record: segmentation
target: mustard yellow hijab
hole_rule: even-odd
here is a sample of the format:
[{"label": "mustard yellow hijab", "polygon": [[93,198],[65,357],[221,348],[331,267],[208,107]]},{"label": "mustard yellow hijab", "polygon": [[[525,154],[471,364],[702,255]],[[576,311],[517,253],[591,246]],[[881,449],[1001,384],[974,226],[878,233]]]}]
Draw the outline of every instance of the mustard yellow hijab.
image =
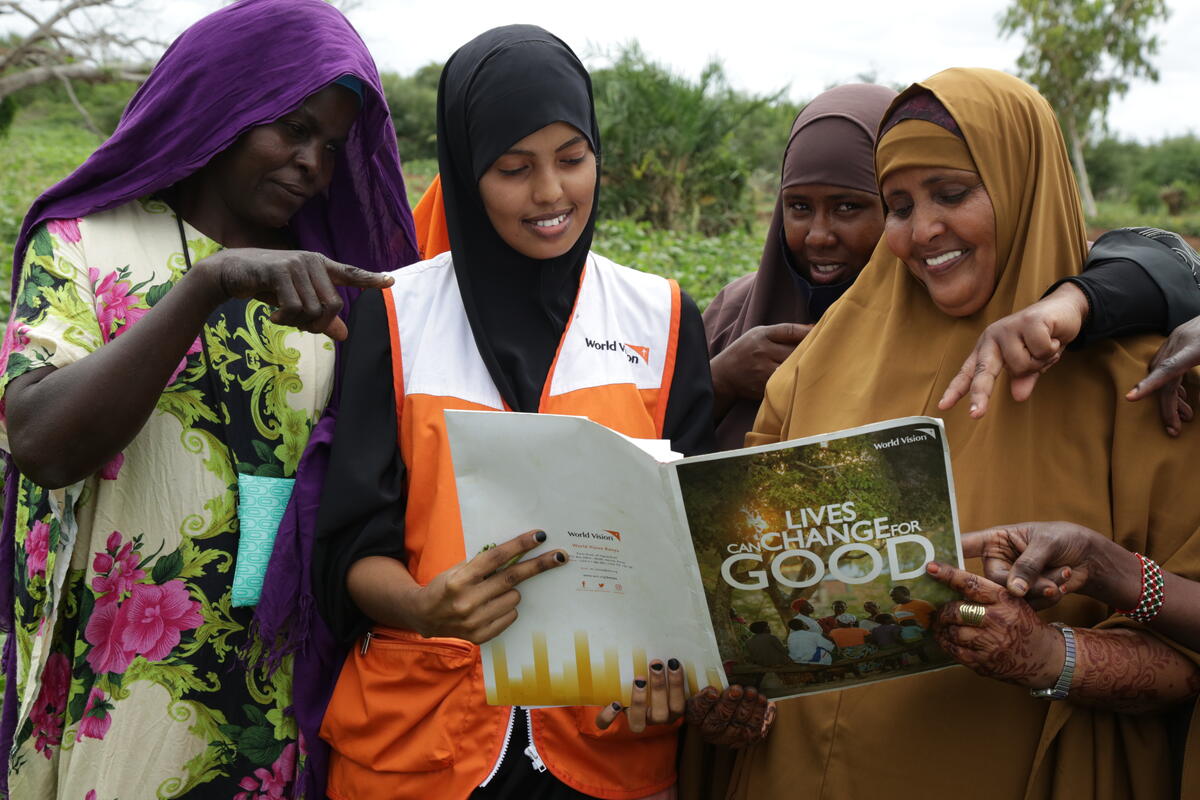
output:
[{"label": "mustard yellow hijab", "polygon": [[[1054,112],[1031,87],[1005,73],[976,69],[951,69],[907,90],[892,108],[922,89],[933,93],[957,123],[995,209],[999,276],[995,292],[983,309],[968,318],[951,318],[937,309],[923,287],[881,241],[864,273],[771,379],[748,445],[774,442],[916,413],[945,418],[963,530],[1019,521],[1064,519],[1087,525],[1184,576],[1200,578],[1200,502],[1196,498],[1194,460],[1200,452],[1200,426],[1191,426],[1177,442],[1164,435],[1154,403],[1129,403],[1121,397],[1142,375],[1160,340],[1150,335],[1110,342],[1070,355],[1043,377],[1029,402],[1012,402],[1006,381],[999,382],[986,418],[970,420],[965,402],[943,414],[935,403],[987,324],[1034,302],[1055,279],[1080,271],[1087,249],[1079,198]],[[733,796],[741,798],[942,797],[969,790],[973,800],[1068,798],[1165,798],[1173,796],[1166,714],[1130,716],[1030,698],[1027,691],[956,668],[926,676],[782,703],[776,729],[766,743],[743,754],[735,768]],[[1132,624],[1092,600],[1071,596],[1044,616],[1082,626]],[[905,153],[876,151],[881,181]]]}]

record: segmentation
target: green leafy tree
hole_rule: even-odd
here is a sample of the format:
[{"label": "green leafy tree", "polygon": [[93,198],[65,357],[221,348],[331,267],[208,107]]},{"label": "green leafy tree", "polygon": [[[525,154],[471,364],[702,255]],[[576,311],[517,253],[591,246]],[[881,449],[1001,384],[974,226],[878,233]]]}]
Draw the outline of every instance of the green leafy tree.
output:
[{"label": "green leafy tree", "polygon": [[1123,96],[1134,78],[1159,79],[1151,58],[1158,50],[1158,39],[1148,31],[1153,24],[1169,16],[1165,0],[1014,0],[999,20],[1001,34],[1022,36],[1026,45],[1017,62],[1021,76],[1038,88],[1055,110],[1067,140],[1087,215],[1095,215],[1096,209],[1084,157],[1084,145],[1093,123],[1103,124],[1113,96]]},{"label": "green leafy tree", "polygon": [[411,75],[403,76],[393,73],[383,73],[380,78],[396,132],[401,159],[405,161],[436,158],[436,107],[438,84],[443,65],[439,63],[430,63],[420,68]]},{"label": "green leafy tree", "polygon": [[[730,230],[754,217],[748,180],[759,157],[745,153],[736,146],[738,132],[748,126],[753,115],[779,98],[750,96],[731,88],[720,62],[711,61],[695,82],[649,59],[635,42],[619,49],[607,67],[592,72],[603,151],[604,209],[607,216],[626,217],[667,229],[699,231],[711,235]],[[788,120],[770,132],[786,142]]]}]

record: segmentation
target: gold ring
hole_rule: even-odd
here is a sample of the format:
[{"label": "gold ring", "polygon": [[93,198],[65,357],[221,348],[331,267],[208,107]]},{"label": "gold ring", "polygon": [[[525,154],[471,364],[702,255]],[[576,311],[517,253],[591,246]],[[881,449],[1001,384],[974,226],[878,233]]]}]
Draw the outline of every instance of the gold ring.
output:
[{"label": "gold ring", "polygon": [[987,610],[985,606],[977,603],[964,603],[959,606],[959,614],[962,624],[977,627],[982,626]]}]

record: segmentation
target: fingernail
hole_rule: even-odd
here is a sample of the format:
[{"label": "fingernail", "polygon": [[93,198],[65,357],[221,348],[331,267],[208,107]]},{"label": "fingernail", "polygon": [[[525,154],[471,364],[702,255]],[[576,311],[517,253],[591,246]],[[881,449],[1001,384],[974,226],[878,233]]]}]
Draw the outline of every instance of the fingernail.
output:
[{"label": "fingernail", "polygon": [[534,537],[537,542],[540,543],[544,542],[546,540],[547,536],[546,532],[540,530],[535,533]]},{"label": "fingernail", "polygon": [[930,562],[926,567],[928,574],[938,574],[940,569],[939,565],[935,562]]},{"label": "fingernail", "polygon": [[663,668],[662,662],[656,662],[650,665],[650,667],[653,670],[657,672],[661,672]]},{"label": "fingernail", "polygon": [[613,710],[618,712],[621,711],[622,707],[620,703],[615,701],[610,705],[612,706]]},{"label": "fingernail", "polygon": [[678,670],[680,666],[680,662],[674,658],[670,658],[667,663],[668,668],[673,671]]},{"label": "fingernail", "polygon": [[557,552],[555,555],[555,560],[559,563],[565,563],[567,557],[561,552]]},{"label": "fingernail", "polygon": [[973,403],[971,403],[969,410],[971,414],[975,413],[978,409],[978,405]]},{"label": "fingernail", "polygon": [[637,678],[634,682],[636,688],[640,689],[644,689],[648,682],[644,679]]},{"label": "fingernail", "polygon": [[1014,579],[1011,583],[1011,587],[1016,594],[1020,595],[1024,595],[1028,589],[1027,583],[1021,579]]}]

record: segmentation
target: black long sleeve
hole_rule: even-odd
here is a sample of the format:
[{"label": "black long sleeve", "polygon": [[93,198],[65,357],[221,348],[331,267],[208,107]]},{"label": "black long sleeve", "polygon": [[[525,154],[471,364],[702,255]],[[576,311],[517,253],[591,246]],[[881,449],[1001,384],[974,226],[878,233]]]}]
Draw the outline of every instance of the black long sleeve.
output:
[{"label": "black long sleeve", "polygon": [[712,380],[708,357],[707,341],[700,312],[693,299],[681,290],[681,308],[676,360],[664,423],[663,437],[671,440],[673,449],[688,456],[716,451],[715,430],[712,417],[713,403]]},{"label": "black long sleeve", "polygon": [[1075,283],[1088,298],[1090,314],[1073,347],[1082,347],[1092,342],[1124,335],[1146,332],[1170,333],[1174,328],[1200,314],[1200,256],[1177,234],[1150,228],[1125,228],[1107,232],[1094,243],[1082,274],[1057,282],[1049,291],[1066,282]]},{"label": "black long sleeve", "polygon": [[351,564],[364,557],[380,555],[404,559],[405,469],[397,443],[397,419],[386,308],[380,291],[365,291],[355,304],[349,323],[349,338],[346,344],[342,395],[329,464],[318,514],[313,576],[319,609],[340,641],[352,641],[369,626],[369,619],[356,607],[347,590],[346,576]]}]

